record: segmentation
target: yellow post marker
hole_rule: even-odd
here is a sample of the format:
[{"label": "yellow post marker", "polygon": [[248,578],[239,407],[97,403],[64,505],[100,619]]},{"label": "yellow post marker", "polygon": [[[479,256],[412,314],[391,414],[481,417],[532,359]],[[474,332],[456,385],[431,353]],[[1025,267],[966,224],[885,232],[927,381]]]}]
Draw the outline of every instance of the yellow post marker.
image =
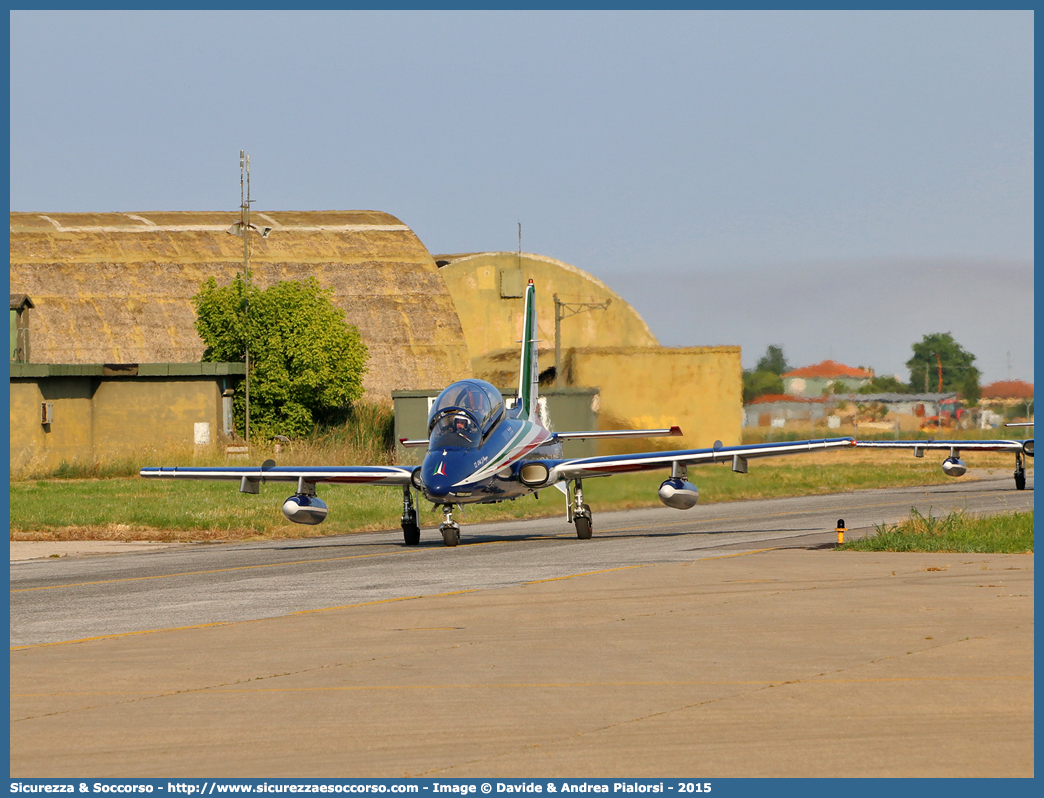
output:
[{"label": "yellow post marker", "polygon": [[838,545],[842,545],[844,542],[844,534],[846,530],[844,519],[838,519],[837,524],[836,530],[838,538]]}]

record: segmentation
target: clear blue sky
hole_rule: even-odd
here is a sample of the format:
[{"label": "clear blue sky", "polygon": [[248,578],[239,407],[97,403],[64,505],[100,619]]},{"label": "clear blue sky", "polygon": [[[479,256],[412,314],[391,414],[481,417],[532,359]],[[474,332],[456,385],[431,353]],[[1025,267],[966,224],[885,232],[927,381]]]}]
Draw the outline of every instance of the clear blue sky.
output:
[{"label": "clear blue sky", "polygon": [[412,227],[432,253],[515,249],[521,221],[524,250],[565,260],[603,279],[637,306],[663,344],[741,344],[748,368],[774,342],[796,367],[829,357],[905,377],[911,344],[926,333],[949,331],[976,356],[985,380],[1033,377],[1033,12],[17,12],[11,13],[11,209],[21,211],[235,210],[239,201],[239,149],[251,153],[255,207],[264,210],[373,209],[390,212]]}]

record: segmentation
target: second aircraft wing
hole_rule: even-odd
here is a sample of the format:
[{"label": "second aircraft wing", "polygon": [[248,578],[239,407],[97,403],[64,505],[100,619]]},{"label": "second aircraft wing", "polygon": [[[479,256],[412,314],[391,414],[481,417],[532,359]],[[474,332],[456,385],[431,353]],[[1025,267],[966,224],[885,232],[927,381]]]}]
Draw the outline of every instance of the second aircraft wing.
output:
[{"label": "second aircraft wing", "polygon": [[894,441],[856,441],[855,446],[863,448],[905,449],[925,450],[997,451],[1032,453],[1032,443],[1027,450],[1026,441],[1018,440],[969,440],[916,440]]},{"label": "second aircraft wing", "polygon": [[851,437],[840,438],[731,446],[716,446],[704,449],[680,450],[579,458],[548,463],[551,467],[550,482],[649,470],[670,469],[675,464],[682,466],[691,466],[709,463],[732,462],[733,471],[746,473],[748,459],[842,449],[853,446],[855,442]]}]

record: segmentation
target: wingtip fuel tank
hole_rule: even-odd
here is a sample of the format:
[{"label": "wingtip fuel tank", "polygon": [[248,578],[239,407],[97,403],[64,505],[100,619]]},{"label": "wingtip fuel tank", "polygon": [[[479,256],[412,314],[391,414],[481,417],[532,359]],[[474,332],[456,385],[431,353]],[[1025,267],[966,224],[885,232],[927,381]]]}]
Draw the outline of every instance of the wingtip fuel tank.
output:
[{"label": "wingtip fuel tank", "polygon": [[297,494],[288,498],[284,503],[282,509],[284,516],[292,522],[300,524],[317,525],[323,522],[328,514],[327,504],[317,497],[301,494]]},{"label": "wingtip fuel tank", "polygon": [[660,486],[658,492],[659,499],[665,505],[672,508],[682,510],[689,509],[697,504],[699,495],[698,489],[693,483],[677,478],[671,478],[664,481]]}]

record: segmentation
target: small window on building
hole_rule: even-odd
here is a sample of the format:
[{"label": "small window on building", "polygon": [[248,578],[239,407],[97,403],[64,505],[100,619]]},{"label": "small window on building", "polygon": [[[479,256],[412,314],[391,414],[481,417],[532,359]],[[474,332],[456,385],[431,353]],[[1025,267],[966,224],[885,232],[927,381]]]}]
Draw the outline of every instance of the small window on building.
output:
[{"label": "small window on building", "polygon": [[501,298],[522,298],[525,285],[522,269],[512,269],[502,269],[500,273],[500,292]]}]

